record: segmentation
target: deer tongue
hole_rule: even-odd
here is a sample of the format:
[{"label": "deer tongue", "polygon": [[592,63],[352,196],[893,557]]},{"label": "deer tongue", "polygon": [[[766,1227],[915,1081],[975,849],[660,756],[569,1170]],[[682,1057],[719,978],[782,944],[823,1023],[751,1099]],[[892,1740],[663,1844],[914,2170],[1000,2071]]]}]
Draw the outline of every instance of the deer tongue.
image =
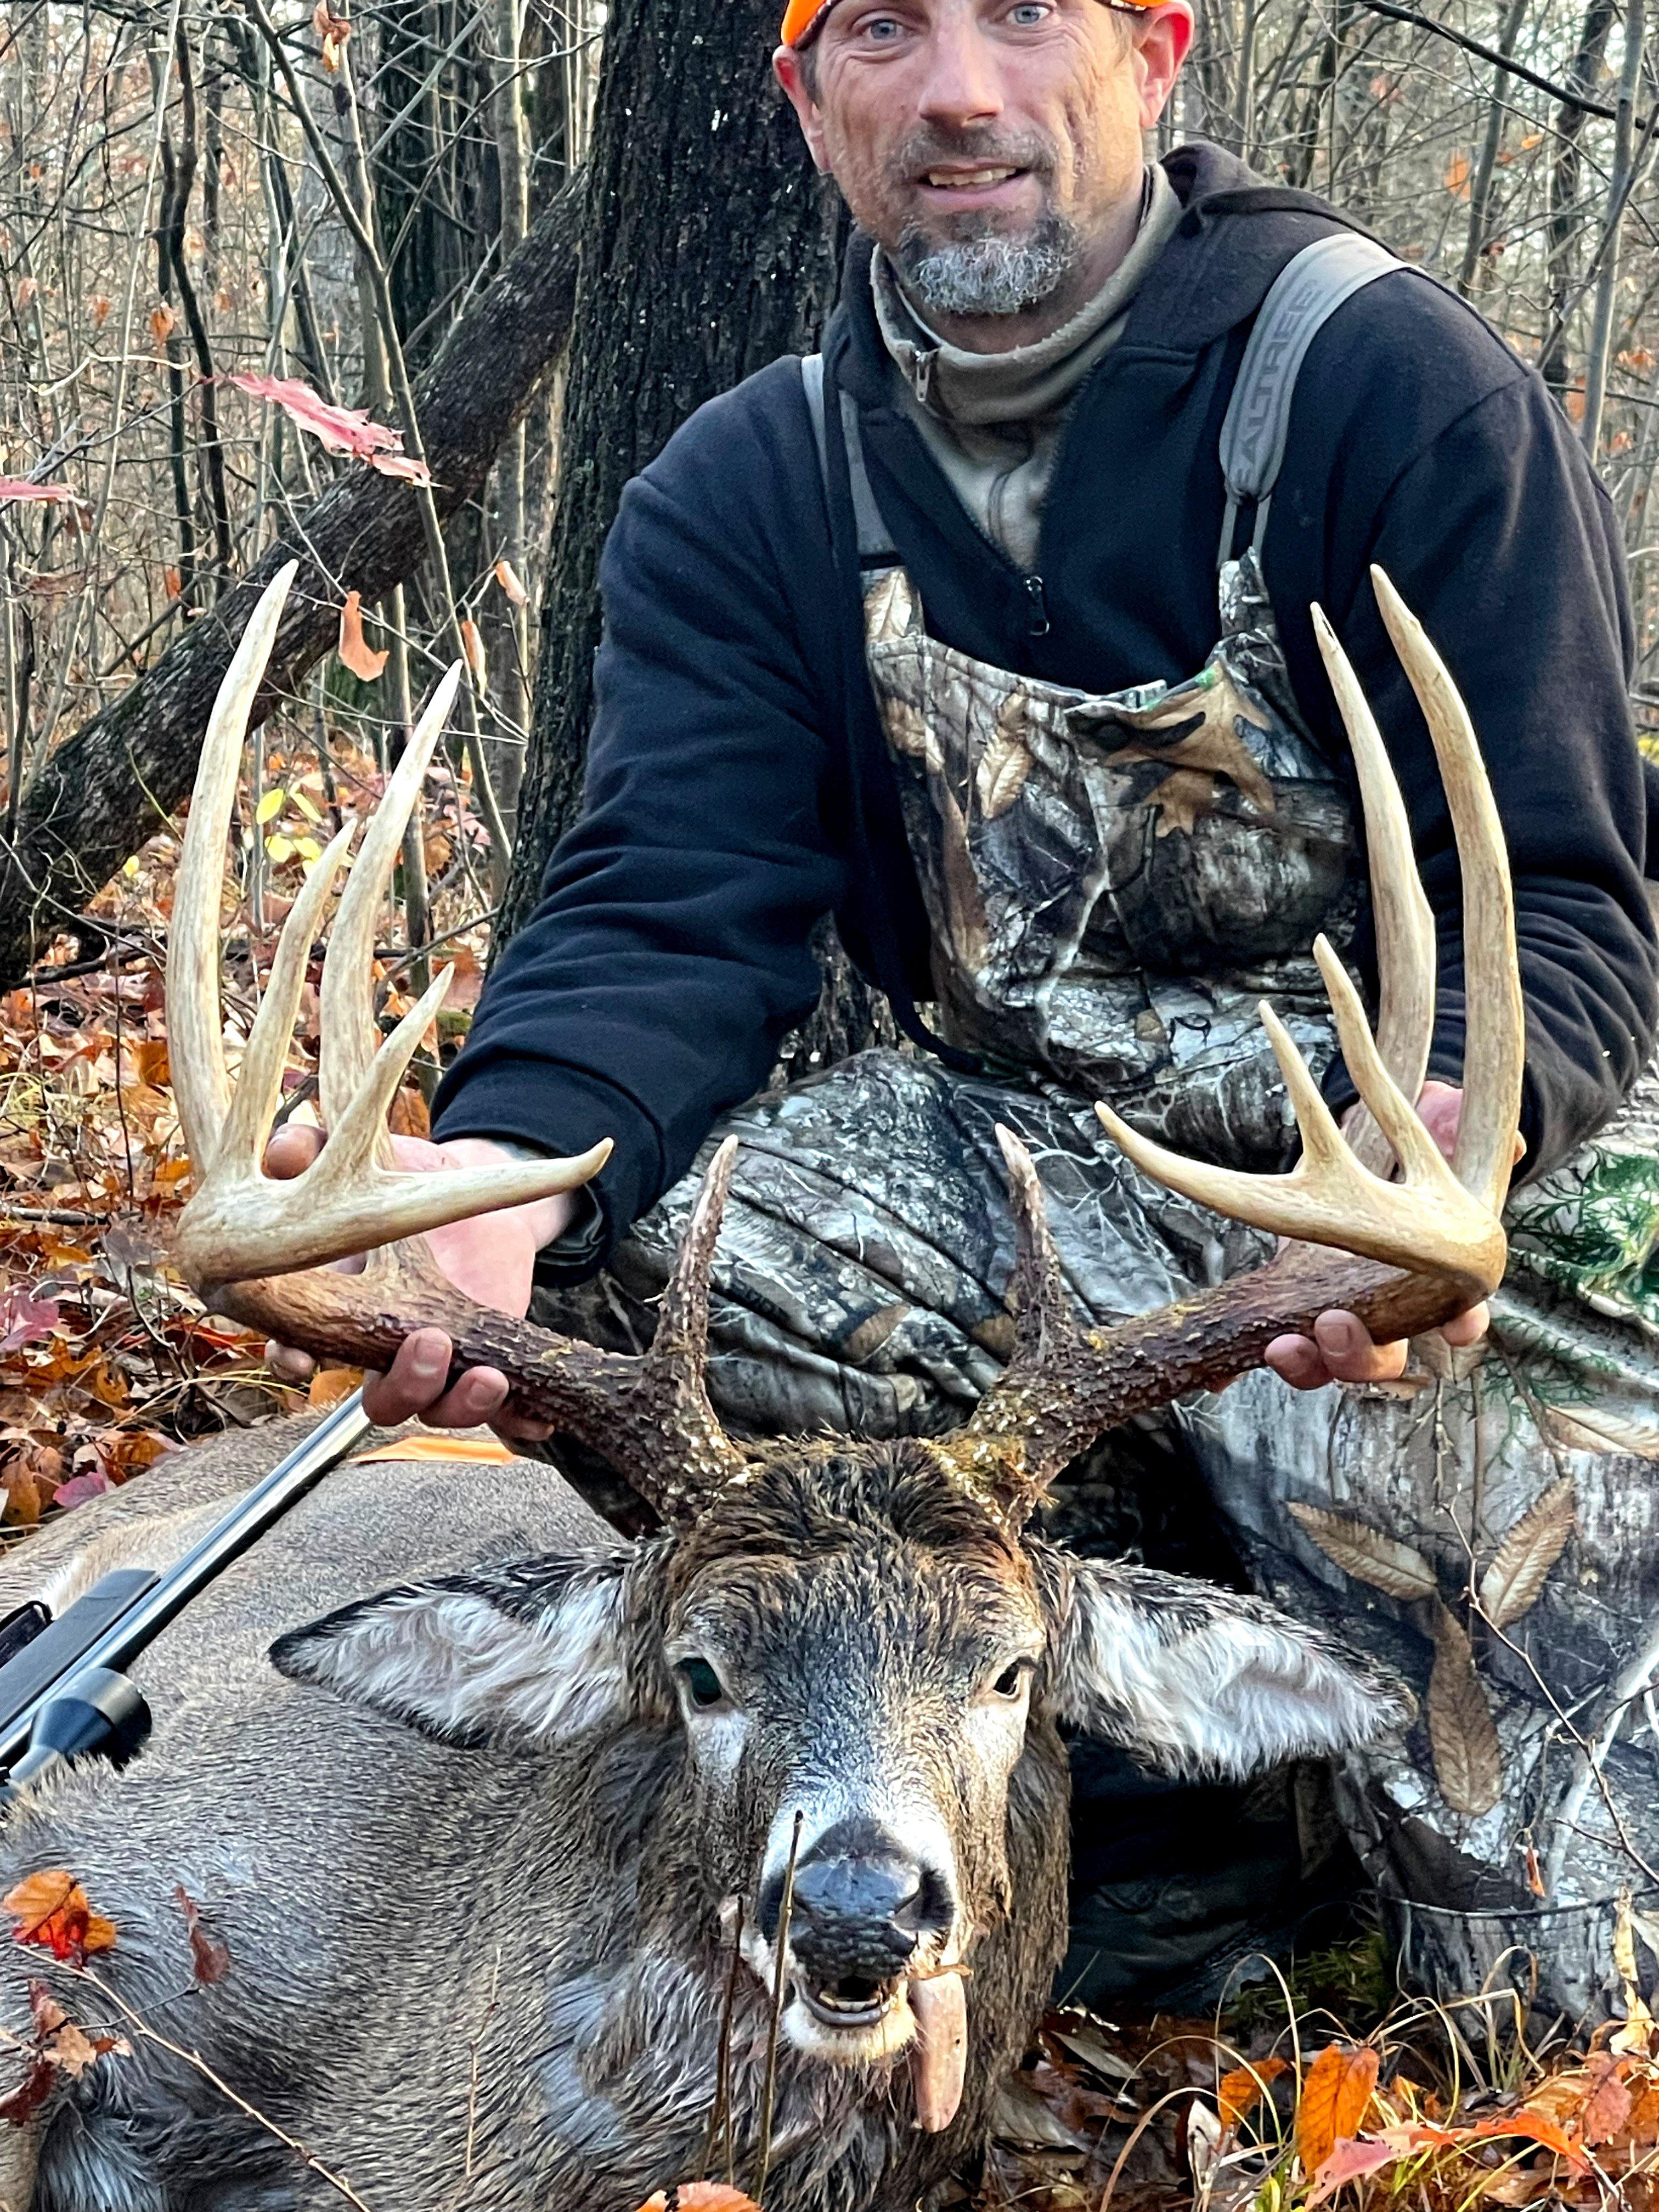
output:
[{"label": "deer tongue", "polygon": [[950,2125],[958,2109],[963,2088],[967,2046],[966,2007],[963,1978],[960,1972],[946,1972],[910,1980],[908,1996],[917,2028],[909,2058],[918,2125],[927,2132],[940,2132]]}]

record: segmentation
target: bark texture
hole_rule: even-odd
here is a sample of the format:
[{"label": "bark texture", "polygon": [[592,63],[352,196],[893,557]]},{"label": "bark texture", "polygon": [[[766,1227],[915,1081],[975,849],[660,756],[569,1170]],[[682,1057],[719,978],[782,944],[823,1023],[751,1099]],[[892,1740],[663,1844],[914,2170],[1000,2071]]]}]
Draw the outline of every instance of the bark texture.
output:
[{"label": "bark texture", "polygon": [[[121,698],[60,745],[43,763],[21,806],[15,843],[0,853],[0,988],[16,983],[40,948],[188,795],[212,700],[249,613],[275,569],[291,557],[301,565],[253,716],[259,722],[334,644],[343,592],[355,587],[369,604],[412,574],[425,556],[420,512],[410,486],[354,465],[295,520],[247,576],[188,629]],[[448,345],[416,386],[417,411],[442,517],[477,493],[501,446],[568,341],[575,290],[578,179],[547,209],[508,265],[458,323]]]},{"label": "bark texture", "polygon": [[528,915],[547,855],[580,805],[599,626],[599,558],[623,488],[699,405],[785,352],[811,348],[835,299],[840,216],[832,193],[817,179],[791,112],[769,76],[778,0],[750,0],[709,13],[667,0],[623,0],[611,11],[589,156],[574,333],[561,434],[562,481],[550,547],[532,745],[520,807],[520,834],[499,944]]}]

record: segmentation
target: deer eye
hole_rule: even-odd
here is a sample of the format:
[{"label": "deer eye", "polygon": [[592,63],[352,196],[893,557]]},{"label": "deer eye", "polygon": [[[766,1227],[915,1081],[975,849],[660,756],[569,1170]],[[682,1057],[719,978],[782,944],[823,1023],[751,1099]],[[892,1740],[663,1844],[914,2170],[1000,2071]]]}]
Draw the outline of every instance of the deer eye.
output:
[{"label": "deer eye", "polygon": [[1012,1662],[994,1680],[992,1686],[995,1696],[1012,1701],[1018,1698],[1023,1693],[1031,1670],[1031,1662],[1023,1658]]},{"label": "deer eye", "polygon": [[708,1709],[724,1701],[725,1692],[718,1674],[710,1663],[700,1657],[692,1657],[680,1662],[677,1670],[682,1678],[693,1705],[699,1709]]}]

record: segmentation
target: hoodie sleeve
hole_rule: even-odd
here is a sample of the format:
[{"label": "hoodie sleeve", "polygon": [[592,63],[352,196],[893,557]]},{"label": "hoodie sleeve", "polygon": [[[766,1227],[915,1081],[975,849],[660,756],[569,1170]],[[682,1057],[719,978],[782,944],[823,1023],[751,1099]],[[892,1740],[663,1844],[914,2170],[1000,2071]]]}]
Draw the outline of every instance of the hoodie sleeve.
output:
[{"label": "hoodie sleeve", "polygon": [[783,1035],[812,1009],[819,984],[808,938],[840,896],[843,865],[826,822],[827,739],[793,607],[781,514],[801,506],[765,494],[800,458],[777,449],[790,430],[781,392],[769,411],[740,390],[700,410],[625,493],[600,568],[605,629],[595,670],[595,710],[582,816],[550,856],[537,908],[494,966],[465,1048],[441,1086],[434,1126],[441,1137],[491,1136],[569,1153],[608,1135],[616,1150],[595,1187],[605,1226],[568,1266],[570,1276],[593,1273],[615,1240],[684,1170],[716,1117],[763,1084]]},{"label": "hoodie sleeve", "polygon": [[[1460,303],[1437,297],[1439,344],[1415,349],[1419,375],[1455,380],[1473,349],[1487,388],[1404,460],[1363,528],[1332,518],[1344,557],[1326,559],[1330,610],[1378,715],[1407,799],[1421,872],[1438,927],[1438,1005],[1430,1075],[1463,1081],[1465,994],[1460,873],[1444,798],[1425,726],[1381,622],[1367,572],[1373,561],[1387,571],[1443,653],[1469,707],[1488,767],[1510,855],[1527,1024],[1522,1178],[1546,1173],[1615,1113],[1652,1051],[1659,1009],[1659,957],[1644,881],[1647,805],[1628,693],[1632,628],[1617,523],[1571,428],[1535,374],[1520,366]],[[1304,613],[1286,626],[1302,696],[1332,712]],[[1396,385],[1368,398],[1373,412],[1353,434],[1386,448],[1390,412],[1409,416],[1413,402]],[[1337,1103],[1354,1095],[1340,1064],[1328,1090]]]}]

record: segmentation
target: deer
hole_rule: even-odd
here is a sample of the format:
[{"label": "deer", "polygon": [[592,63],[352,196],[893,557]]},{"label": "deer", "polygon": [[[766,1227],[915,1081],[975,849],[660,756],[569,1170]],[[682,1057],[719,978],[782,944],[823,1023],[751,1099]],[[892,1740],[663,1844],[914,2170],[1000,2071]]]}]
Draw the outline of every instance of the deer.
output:
[{"label": "deer", "polygon": [[[1466,1104],[1449,1162],[1415,1117],[1434,1015],[1435,934],[1382,738],[1329,623],[1316,621],[1351,740],[1364,817],[1378,946],[1377,1026],[1332,946],[1316,948],[1364,1115],[1344,1134],[1271,1007],[1262,1009],[1304,1138],[1289,1174],[1258,1176],[1175,1157],[1100,1108],[1106,1130],[1142,1172],[1280,1239],[1271,1261],[1182,1303],[1099,1328],[1074,1316],[1030,1156],[1003,1133],[1016,1227],[1014,1352],[1001,1378],[954,1434],[893,1441],[728,1437],[707,1388],[708,1285],[733,1146],[716,1149],[647,1352],[613,1354],[469,1304],[436,1270],[425,1231],[589,1179],[605,1152],[451,1173],[398,1172],[385,1109],[446,990],[446,973],[382,1042],[369,979],[377,912],[456,683],[441,683],[367,828],[338,904],[321,978],[320,1109],[329,1140],[303,1177],[277,1183],[260,1168],[307,963],[355,829],[344,826],[312,870],[283,931],[232,1091],[218,987],[220,887],[242,744],[291,568],[252,617],[210,719],[183,844],[167,969],[172,1066],[196,1187],[177,1230],[177,1264],[210,1307],[337,1364],[382,1367],[414,1327],[442,1327],[460,1366],[487,1362],[508,1375],[512,1406],[602,1453],[656,1516],[652,1532],[624,1542],[546,1462],[485,1468],[380,1461],[339,1469],[166,1632],[140,1667],[155,1735],[125,1771],[75,1767],[24,1792],[0,1832],[0,1887],[43,1868],[70,1868],[119,1934],[98,1972],[125,2008],[166,2029],[67,2078],[0,2145],[0,2196],[18,2212],[243,2212],[349,2202],[392,2212],[570,2206],[613,2212],[702,2174],[736,2176],[773,2212],[906,2212],[974,2165],[999,2081],[1018,2061],[1064,1948],[1068,1726],[1173,1774],[1233,1777],[1385,1739],[1409,1717],[1403,1686],[1260,1599],[1123,1562],[1070,1557],[1041,1534],[1037,1509],[1066,1463],[1120,1421],[1257,1366],[1270,1340],[1342,1304],[1391,1339],[1433,1328],[1498,1285],[1522,1078],[1522,1017],[1506,854],[1473,725],[1443,659],[1380,571],[1374,586],[1433,737],[1462,866],[1469,1014]],[[26,1545],[0,1595],[68,1592],[114,1564],[167,1565],[247,1470],[245,1441],[185,1454]],[[0,2026],[25,2041],[40,1954],[15,1948],[0,1984]],[[191,1993],[179,1890],[231,1964]]]}]

